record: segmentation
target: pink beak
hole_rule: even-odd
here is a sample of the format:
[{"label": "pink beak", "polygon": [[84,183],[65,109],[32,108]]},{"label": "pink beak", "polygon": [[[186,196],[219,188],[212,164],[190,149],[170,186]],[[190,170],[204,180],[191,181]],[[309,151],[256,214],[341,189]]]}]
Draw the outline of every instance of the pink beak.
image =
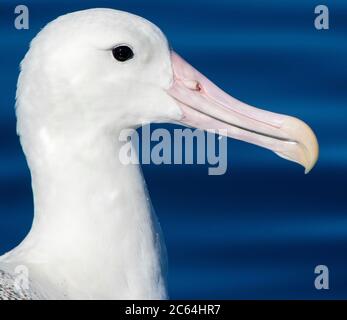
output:
[{"label": "pink beak", "polygon": [[283,158],[296,162],[304,166],[306,174],[314,167],[318,157],[318,144],[315,135],[308,125],[296,118],[259,109],[246,104],[230,96],[219,88],[172,50],[171,57],[174,75],[174,81],[168,92],[177,102],[183,113],[180,123],[187,126],[215,132],[224,128],[227,136],[254,144],[271,150]]}]

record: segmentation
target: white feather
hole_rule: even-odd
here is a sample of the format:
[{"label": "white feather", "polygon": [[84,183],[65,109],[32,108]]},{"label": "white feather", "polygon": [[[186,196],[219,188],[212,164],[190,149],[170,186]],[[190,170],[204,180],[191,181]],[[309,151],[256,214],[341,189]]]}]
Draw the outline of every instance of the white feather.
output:
[{"label": "white feather", "polygon": [[[30,278],[42,295],[50,299],[161,299],[167,297],[163,264],[163,246],[159,236],[160,232],[153,216],[140,168],[134,165],[123,166],[118,159],[119,147],[118,136],[121,129],[139,126],[144,122],[180,119],[181,113],[172,98],[165,91],[173,80],[169,48],[165,37],[157,27],[144,19],[128,13],[107,9],[92,9],[62,16],[47,25],[32,42],[29,50],[22,63],[17,92],[17,129],[31,171],[35,210],[33,225],[29,234],[17,248],[0,258],[0,269],[12,270],[16,265],[24,265],[28,267]],[[134,49],[134,58],[124,63],[117,62],[112,56],[111,48],[118,44],[128,44]]]}]

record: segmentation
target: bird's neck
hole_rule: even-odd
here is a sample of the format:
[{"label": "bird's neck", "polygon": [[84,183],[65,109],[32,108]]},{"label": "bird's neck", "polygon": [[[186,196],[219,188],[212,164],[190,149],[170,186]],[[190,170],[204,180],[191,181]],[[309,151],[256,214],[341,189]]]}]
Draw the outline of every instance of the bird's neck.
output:
[{"label": "bird's neck", "polygon": [[118,134],[99,134],[84,136],[80,133],[78,138],[53,139],[49,133],[43,131],[36,150],[35,161],[29,158],[34,196],[35,215],[31,232],[16,252],[16,256],[23,257],[24,261],[44,275],[68,298],[116,298],[129,299],[164,298],[166,294],[164,281],[161,268],[161,255],[163,248],[160,241],[159,232],[155,219],[152,215],[150,201],[147,195],[140,167],[135,165],[125,165],[120,162],[119,155],[122,144],[118,142]]}]

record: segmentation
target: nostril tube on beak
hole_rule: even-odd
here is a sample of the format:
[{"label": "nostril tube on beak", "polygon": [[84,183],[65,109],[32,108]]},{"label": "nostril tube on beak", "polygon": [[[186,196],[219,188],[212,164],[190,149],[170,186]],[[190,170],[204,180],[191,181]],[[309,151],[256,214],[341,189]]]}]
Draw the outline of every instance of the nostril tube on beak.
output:
[{"label": "nostril tube on beak", "polygon": [[201,85],[198,81],[194,80],[182,80],[182,82],[186,88],[187,88],[193,91],[200,91],[202,90],[202,86]]}]

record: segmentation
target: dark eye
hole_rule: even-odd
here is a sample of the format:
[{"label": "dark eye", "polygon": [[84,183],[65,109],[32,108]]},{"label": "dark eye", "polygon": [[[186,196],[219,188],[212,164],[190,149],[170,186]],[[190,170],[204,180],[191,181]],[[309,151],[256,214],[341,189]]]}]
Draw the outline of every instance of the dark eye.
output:
[{"label": "dark eye", "polygon": [[121,45],[112,49],[112,53],[115,59],[121,62],[127,61],[127,60],[131,59],[134,55],[134,54],[131,48],[125,45]]}]

